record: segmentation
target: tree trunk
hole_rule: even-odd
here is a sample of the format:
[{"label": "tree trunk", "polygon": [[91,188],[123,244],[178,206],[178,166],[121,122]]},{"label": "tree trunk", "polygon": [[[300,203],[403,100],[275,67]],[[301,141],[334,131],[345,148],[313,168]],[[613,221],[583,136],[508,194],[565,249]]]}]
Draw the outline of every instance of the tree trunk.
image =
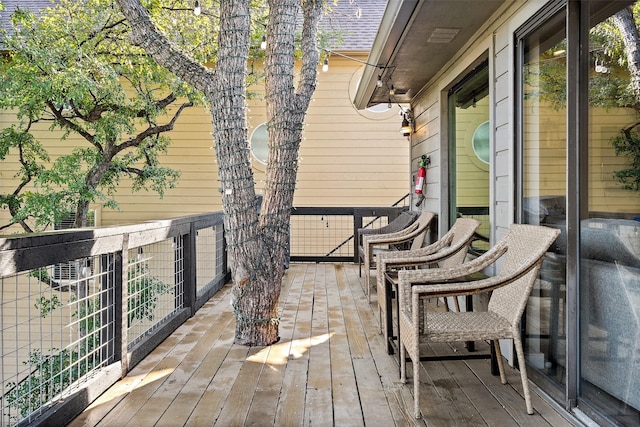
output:
[{"label": "tree trunk", "polygon": [[[132,29],[133,42],[144,48],[157,62],[205,93],[211,104],[218,168],[225,219],[225,231],[233,283],[233,306],[236,319],[235,343],[249,345],[268,345],[278,341],[278,308],[285,253],[289,238],[289,222],[297,171],[298,150],[302,136],[303,121],[316,84],[318,57],[316,39],[318,24],[323,4],[322,0],[270,0],[265,75],[269,137],[269,153],[266,184],[261,216],[257,214],[255,187],[250,161],[246,117],[246,94],[245,79],[250,42],[249,0],[221,0],[218,56],[214,71],[204,67],[167,42],[151,22],[147,13],[138,0],[117,0]],[[304,16],[302,39],[303,60],[297,92],[294,85],[294,38],[301,2]]]},{"label": "tree trunk", "polygon": [[631,76],[630,86],[632,91],[636,96],[640,97],[640,36],[635,21],[631,7],[626,7],[613,15],[613,20],[621,35],[625,49],[625,54]]}]

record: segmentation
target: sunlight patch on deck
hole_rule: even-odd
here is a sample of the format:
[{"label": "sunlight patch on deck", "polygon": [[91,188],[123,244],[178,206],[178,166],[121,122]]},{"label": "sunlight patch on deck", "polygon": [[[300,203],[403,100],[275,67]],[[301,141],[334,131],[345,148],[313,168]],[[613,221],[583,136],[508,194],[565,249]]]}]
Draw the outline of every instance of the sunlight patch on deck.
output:
[{"label": "sunlight patch on deck", "polygon": [[110,388],[90,405],[87,409],[91,409],[127,394],[136,389],[157,381],[169,376],[174,372],[173,368],[169,369],[161,369],[138,375],[130,375],[119,381]]},{"label": "sunlight patch on deck", "polygon": [[248,357],[246,360],[251,362],[262,363],[270,365],[284,365],[290,359],[297,359],[301,357],[308,351],[310,347],[318,345],[328,341],[335,333],[329,333],[308,338],[295,340],[274,344],[261,350],[257,353]]}]

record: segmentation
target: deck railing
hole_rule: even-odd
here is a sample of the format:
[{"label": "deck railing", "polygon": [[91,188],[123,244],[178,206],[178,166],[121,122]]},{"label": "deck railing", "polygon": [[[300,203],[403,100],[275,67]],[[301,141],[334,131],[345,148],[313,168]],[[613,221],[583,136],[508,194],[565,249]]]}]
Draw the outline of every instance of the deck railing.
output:
[{"label": "deck railing", "polygon": [[[86,407],[94,399],[124,375],[195,312],[230,279],[226,259],[222,212],[151,222],[136,225],[64,231],[0,238],[0,349],[2,359],[0,385],[0,426],[29,425],[63,425]],[[350,262],[355,260],[357,243],[353,237],[358,227],[383,225],[398,214],[403,208],[297,208],[293,211],[291,233],[291,261]]]}]

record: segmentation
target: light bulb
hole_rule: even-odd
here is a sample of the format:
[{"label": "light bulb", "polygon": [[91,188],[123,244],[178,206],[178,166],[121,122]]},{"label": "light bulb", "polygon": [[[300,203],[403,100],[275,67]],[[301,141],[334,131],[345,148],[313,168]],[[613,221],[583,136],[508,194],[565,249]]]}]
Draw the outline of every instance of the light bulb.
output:
[{"label": "light bulb", "polygon": [[196,0],[194,4],[194,8],[193,11],[196,16],[199,16],[201,13],[201,8],[199,0]]},{"label": "light bulb", "polygon": [[381,88],[383,84],[382,85],[382,80],[381,75],[378,75],[377,81],[376,82],[376,86],[379,88]]},{"label": "light bulb", "polygon": [[324,72],[327,72],[329,68],[328,58],[325,58],[322,68],[323,73]]},{"label": "light bulb", "polygon": [[267,45],[266,36],[262,36],[262,39],[260,47],[263,50],[265,50]]}]

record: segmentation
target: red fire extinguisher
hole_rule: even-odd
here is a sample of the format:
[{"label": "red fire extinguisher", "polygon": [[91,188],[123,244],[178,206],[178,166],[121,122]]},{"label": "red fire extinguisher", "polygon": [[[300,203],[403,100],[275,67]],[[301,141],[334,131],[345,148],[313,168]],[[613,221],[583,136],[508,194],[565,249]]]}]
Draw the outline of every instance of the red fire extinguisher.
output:
[{"label": "red fire extinguisher", "polygon": [[424,199],[423,189],[425,181],[426,175],[426,166],[430,163],[430,159],[426,155],[422,155],[416,177],[415,182],[414,192],[419,196],[416,206],[420,206]]},{"label": "red fire extinguisher", "polygon": [[423,195],[423,188],[426,175],[426,169],[424,160],[421,160],[417,173],[415,181],[415,185],[414,192],[419,195]]},{"label": "red fire extinguisher", "polygon": [[414,192],[419,195],[423,195],[423,187],[425,182],[426,174],[426,168],[430,163],[430,159],[427,155],[422,155],[415,181],[415,185]]}]

